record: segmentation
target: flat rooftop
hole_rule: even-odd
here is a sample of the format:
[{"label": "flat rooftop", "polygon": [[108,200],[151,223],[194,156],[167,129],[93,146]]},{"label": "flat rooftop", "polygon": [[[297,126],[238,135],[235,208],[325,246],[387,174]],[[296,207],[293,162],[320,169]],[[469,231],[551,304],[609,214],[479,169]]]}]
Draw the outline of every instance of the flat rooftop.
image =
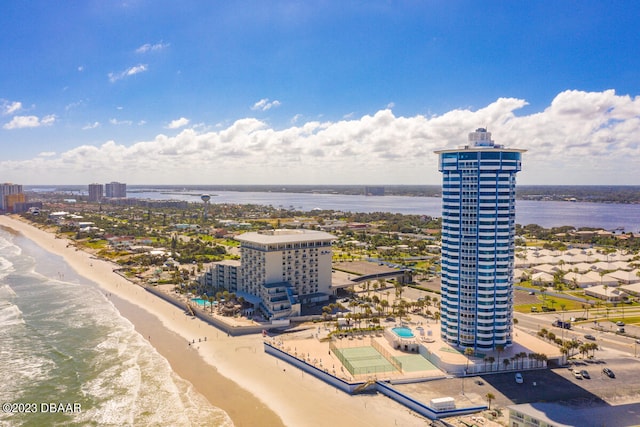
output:
[{"label": "flat rooftop", "polygon": [[334,240],[337,238],[331,234],[321,231],[301,229],[290,230],[284,229],[275,230],[256,232],[250,232],[244,233],[236,237],[237,241],[262,244],[272,244],[293,243],[315,241],[329,241]]}]

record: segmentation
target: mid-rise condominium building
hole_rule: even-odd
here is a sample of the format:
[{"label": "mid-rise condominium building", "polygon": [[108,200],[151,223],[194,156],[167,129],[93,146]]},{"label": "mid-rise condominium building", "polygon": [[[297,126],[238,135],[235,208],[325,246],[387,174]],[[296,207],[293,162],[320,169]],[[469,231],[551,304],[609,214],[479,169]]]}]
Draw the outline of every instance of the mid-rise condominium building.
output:
[{"label": "mid-rise condominium building", "polygon": [[236,260],[225,260],[213,263],[207,271],[201,276],[200,281],[201,284],[210,291],[215,292],[219,290],[224,289],[234,293],[238,291],[238,272],[241,266],[241,262]]},{"label": "mid-rise condominium building", "polygon": [[[93,184],[89,184],[88,191],[88,193],[89,201],[93,202],[97,202],[101,201],[104,196],[104,185],[95,183]],[[125,189],[125,194],[126,192],[126,187]]]},{"label": "mid-rise condominium building", "polygon": [[126,198],[126,183],[112,182],[105,185],[105,192],[107,198]]},{"label": "mid-rise condominium building", "polygon": [[25,202],[25,198],[22,185],[18,184],[4,183],[0,185],[0,211],[12,211],[13,207],[15,203]]},{"label": "mid-rise condominium building", "polygon": [[513,277],[515,246],[515,201],[516,173],[521,170],[521,155],[526,150],[505,148],[491,140],[491,133],[481,128],[469,134],[469,144],[461,148],[435,151],[439,156],[439,170],[443,173],[442,196],[442,233],[441,338],[455,346],[488,349],[512,345],[513,317]]},{"label": "mid-rise condominium building", "polygon": [[245,233],[235,238],[240,241],[241,260],[240,273],[237,283],[239,295],[243,293],[261,298],[260,309],[269,319],[276,319],[299,315],[301,304],[326,301],[331,293],[332,255],[331,245],[335,237],[329,233],[313,230],[297,229],[295,230],[275,230]]}]

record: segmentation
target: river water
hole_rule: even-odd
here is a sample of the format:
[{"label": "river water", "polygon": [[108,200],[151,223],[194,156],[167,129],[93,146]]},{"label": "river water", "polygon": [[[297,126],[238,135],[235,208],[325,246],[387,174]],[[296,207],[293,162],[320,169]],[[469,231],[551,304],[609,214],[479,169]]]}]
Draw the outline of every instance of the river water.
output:
[{"label": "river water", "polygon": [[[441,199],[434,197],[372,196],[333,194],[298,193],[254,192],[218,191],[211,195],[211,203],[255,204],[306,211],[315,209],[370,213],[375,212],[385,212],[424,215],[437,217],[441,216]],[[595,227],[611,230],[640,233],[640,204],[621,204],[517,200],[516,205],[516,222],[523,225],[534,224],[549,228],[568,225],[578,227]],[[199,202],[201,193],[194,191],[175,192],[155,191],[149,188],[149,191],[129,192],[128,197],[158,200],[166,199]]]}]

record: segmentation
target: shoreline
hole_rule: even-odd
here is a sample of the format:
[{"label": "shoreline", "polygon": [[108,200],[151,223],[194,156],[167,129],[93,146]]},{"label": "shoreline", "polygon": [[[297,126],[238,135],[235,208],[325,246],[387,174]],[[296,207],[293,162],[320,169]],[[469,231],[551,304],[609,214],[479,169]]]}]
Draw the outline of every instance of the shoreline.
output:
[{"label": "shoreline", "polygon": [[5,229],[31,241],[50,253],[61,256],[78,274],[96,284],[104,292],[109,294],[107,298],[121,315],[132,323],[136,331],[155,348],[158,353],[166,359],[175,373],[193,386],[196,391],[205,397],[210,404],[224,411],[235,426],[253,426],[264,422],[277,427],[284,426],[282,419],[261,400],[228,378],[219,373],[216,367],[206,362],[196,348],[188,345],[188,339],[184,337],[185,332],[167,326],[167,315],[173,320],[183,317],[185,322],[197,320],[189,317],[178,309],[147,292],[141,287],[130,282],[112,270],[117,267],[112,263],[94,258],[92,254],[77,249],[66,239],[61,239],[24,221],[0,215],[0,223]]},{"label": "shoreline", "polygon": [[187,381],[214,406],[226,412],[235,426],[301,426],[308,425],[334,427],[405,425],[403,426],[424,425],[425,419],[382,395],[366,395],[350,396],[264,352],[262,336],[258,334],[232,337],[203,321],[188,316],[181,310],[114,272],[115,264],[94,258],[92,254],[78,249],[68,241],[14,217],[0,216],[0,225],[14,230],[46,250],[60,256],[79,274],[95,283],[104,291],[112,295],[110,299],[121,315],[131,321],[137,331],[150,342],[159,353],[168,360],[174,372]]}]

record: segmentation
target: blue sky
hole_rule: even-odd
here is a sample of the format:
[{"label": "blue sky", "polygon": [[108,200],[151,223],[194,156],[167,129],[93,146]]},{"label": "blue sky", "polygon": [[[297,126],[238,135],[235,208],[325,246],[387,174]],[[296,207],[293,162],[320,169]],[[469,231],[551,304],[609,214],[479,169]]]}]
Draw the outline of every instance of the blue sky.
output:
[{"label": "blue sky", "polygon": [[461,1],[212,1],[81,1],[77,2],[11,1],[0,6],[0,143],[4,152],[0,164],[0,180],[31,184],[84,184],[117,180],[133,184],[437,184],[440,180],[434,150],[464,144],[468,133],[478,127],[488,127],[497,143],[527,149],[520,184],[639,184],[634,159],[640,158],[640,32],[636,23],[640,8],[638,2],[550,1],[525,2]]}]

